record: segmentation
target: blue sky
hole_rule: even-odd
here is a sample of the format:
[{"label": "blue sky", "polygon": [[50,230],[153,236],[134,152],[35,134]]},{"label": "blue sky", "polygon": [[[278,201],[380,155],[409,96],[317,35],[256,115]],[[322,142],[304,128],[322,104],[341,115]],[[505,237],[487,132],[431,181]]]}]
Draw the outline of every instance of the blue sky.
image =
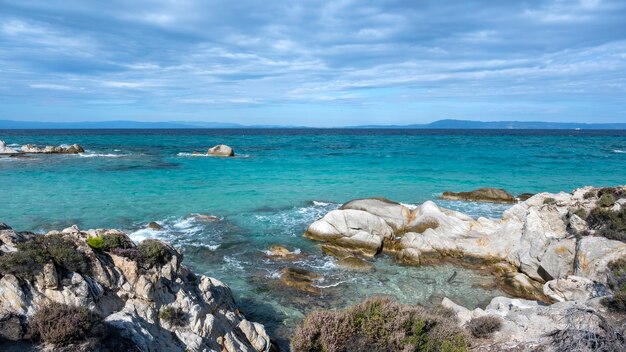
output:
[{"label": "blue sky", "polygon": [[423,123],[445,118],[480,120],[532,120],[586,122],[626,122],[626,0],[464,1],[342,1],[116,1],[6,1],[0,0],[0,119],[48,121],[92,121],[125,119],[143,121],[217,121],[250,124],[278,124],[322,126]]}]

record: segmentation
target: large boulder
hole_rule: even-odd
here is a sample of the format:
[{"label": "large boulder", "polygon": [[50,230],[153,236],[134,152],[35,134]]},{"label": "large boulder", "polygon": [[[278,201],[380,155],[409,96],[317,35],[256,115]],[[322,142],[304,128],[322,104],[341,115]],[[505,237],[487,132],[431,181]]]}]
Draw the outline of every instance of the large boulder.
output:
[{"label": "large boulder", "polygon": [[490,202],[501,203],[508,203],[512,204],[517,202],[516,198],[504,190],[503,189],[489,188],[480,188],[475,190],[467,192],[451,192],[447,191],[443,193],[440,197],[440,199],[449,200],[476,201]]},{"label": "large boulder", "polygon": [[349,209],[331,211],[322,218],[310,225],[305,234],[306,238],[328,242],[336,246],[353,250],[359,254],[369,257],[373,256],[382,250],[384,240],[392,240],[394,232],[384,219],[365,211]]},{"label": "large boulder", "polygon": [[230,146],[226,145],[217,145],[208,149],[207,154],[217,156],[228,157],[232,157],[235,155],[234,151]]},{"label": "large boulder", "polygon": [[384,198],[368,198],[366,199],[361,199],[353,200],[343,205],[340,209],[349,209],[365,211],[369,213],[380,217],[397,233],[405,231],[412,218],[412,211],[407,207],[399,203],[394,202]]},{"label": "large boulder", "polygon": [[19,151],[9,147],[7,147],[4,141],[0,140],[0,155],[12,155],[19,154]]},{"label": "large boulder", "polygon": [[[60,262],[48,262],[40,268],[33,267],[31,273],[10,269],[0,272],[0,322],[17,322],[21,325],[7,327],[8,334],[3,335],[21,338],[20,331],[26,331],[27,319],[44,306],[58,304],[86,307],[102,316],[107,326],[135,345],[138,350],[147,352],[158,351],[269,351],[272,347],[269,337],[262,325],[248,321],[239,311],[229,287],[217,280],[206,276],[197,276],[181,265],[182,255],[173,247],[155,240],[137,246],[123,233],[113,230],[96,230],[82,231],[76,227],[35,236],[21,235],[6,227],[0,233],[2,260],[10,260],[20,249],[15,246],[19,242],[50,239],[48,246],[57,244],[60,239],[63,253],[69,250],[74,251],[72,256],[83,259],[85,266],[62,267]],[[107,236],[122,247],[92,249],[87,241],[96,236]],[[168,319],[172,312],[178,312],[179,319],[175,321]]]}]

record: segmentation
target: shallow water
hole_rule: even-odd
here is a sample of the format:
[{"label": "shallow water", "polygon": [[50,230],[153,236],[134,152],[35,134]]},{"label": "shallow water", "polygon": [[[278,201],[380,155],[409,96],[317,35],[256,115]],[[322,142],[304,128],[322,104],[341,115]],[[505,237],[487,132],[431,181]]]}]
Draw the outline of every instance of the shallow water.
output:
[{"label": "shallow water", "polygon": [[[80,143],[88,150],[84,155],[42,155],[25,158],[0,158],[0,220],[19,230],[45,231],[77,224],[82,228],[113,227],[127,230],[135,240],[154,237],[170,241],[184,252],[186,263],[199,272],[218,278],[230,285],[247,315],[264,323],[283,343],[296,322],[310,309],[346,306],[373,295],[391,295],[404,302],[427,304],[444,295],[469,307],[475,307],[502,293],[492,288],[492,280],[472,271],[446,266],[416,268],[399,266],[386,256],[374,260],[375,271],[368,273],[347,271],[335,265],[333,258],[322,255],[319,245],[303,238],[302,234],[308,225],[342,203],[354,198],[382,196],[408,204],[418,204],[446,190],[467,190],[482,186],[502,187],[513,193],[548,191],[556,192],[590,184],[598,186],[626,184],[626,177],[620,172],[626,165],[626,132],[538,131],[243,130],[161,130],[135,131],[0,131],[0,139],[17,147],[25,143],[48,144]],[[281,287],[278,278],[279,270],[288,266],[304,268],[320,274],[321,295],[306,295]],[[435,201],[441,205],[476,216],[498,217],[508,206],[483,203]],[[238,154],[236,158],[198,157],[190,154],[220,143],[232,145]],[[289,262],[268,258],[264,251],[272,244],[281,244],[302,254],[297,260]],[[219,221],[203,221],[189,216],[196,213],[218,216]],[[163,231],[144,230],[149,221],[157,221],[165,227]]]}]

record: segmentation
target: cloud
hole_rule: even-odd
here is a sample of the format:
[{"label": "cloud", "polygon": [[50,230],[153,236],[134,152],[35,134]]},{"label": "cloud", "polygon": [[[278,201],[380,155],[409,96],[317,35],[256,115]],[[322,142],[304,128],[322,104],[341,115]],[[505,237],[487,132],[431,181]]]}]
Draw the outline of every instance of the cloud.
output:
[{"label": "cloud", "polygon": [[[7,110],[13,118],[33,119],[29,106],[34,100],[42,112],[48,101],[64,102],[68,115],[103,109],[99,114],[107,114],[106,103],[132,105],[137,116],[164,116],[169,119],[185,111],[187,119],[242,119],[240,109],[245,107],[247,119],[264,119],[253,123],[322,124],[341,121],[342,115],[363,115],[363,110],[379,106],[387,119],[434,120],[442,102],[478,110],[467,100],[482,99],[492,108],[487,115],[504,119],[514,101],[525,101],[530,120],[540,118],[548,99],[558,104],[548,111],[569,120],[580,101],[614,110],[616,119],[623,119],[624,103],[618,103],[626,88],[626,29],[622,24],[626,13],[626,3],[616,0],[531,0],[526,2],[373,0],[355,1],[257,2],[205,1],[113,1],[105,3],[70,1],[53,5],[45,1],[5,1],[0,20],[0,101],[21,106]],[[314,120],[293,121],[293,115],[302,116],[304,110],[325,112]],[[216,109],[194,110],[197,104],[210,105]]]}]

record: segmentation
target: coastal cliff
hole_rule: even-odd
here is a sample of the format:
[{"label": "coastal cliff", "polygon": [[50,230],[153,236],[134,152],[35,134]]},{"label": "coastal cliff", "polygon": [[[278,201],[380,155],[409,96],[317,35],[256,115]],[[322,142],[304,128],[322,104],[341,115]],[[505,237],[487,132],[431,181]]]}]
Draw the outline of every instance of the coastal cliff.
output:
[{"label": "coastal cliff", "polygon": [[182,264],[182,255],[172,246],[156,240],[148,240],[136,245],[124,233],[114,230],[96,230],[82,231],[75,227],[42,235],[17,232],[0,223],[0,338],[13,341],[27,340],[46,350],[87,351],[112,351],[121,349],[132,351],[269,351],[273,348],[269,337],[262,325],[245,319],[238,309],[228,286],[213,278],[194,274]]}]

